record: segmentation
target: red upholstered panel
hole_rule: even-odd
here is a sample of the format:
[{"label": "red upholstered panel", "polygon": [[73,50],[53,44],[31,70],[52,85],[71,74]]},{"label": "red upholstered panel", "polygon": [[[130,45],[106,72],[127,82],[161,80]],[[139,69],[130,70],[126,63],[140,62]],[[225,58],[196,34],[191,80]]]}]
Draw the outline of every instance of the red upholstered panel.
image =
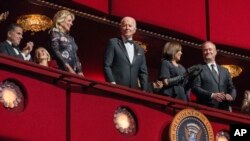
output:
[{"label": "red upholstered panel", "polygon": [[237,47],[250,49],[249,30],[250,32],[250,10],[249,12],[250,6],[250,1],[248,0],[229,0],[231,1],[225,0],[210,0],[209,3],[210,8],[210,12],[211,40],[217,43],[232,45]]},{"label": "red upholstered panel", "polygon": [[[72,103],[71,108],[71,134],[72,132],[71,139],[73,141],[79,141],[83,140],[94,141],[147,141],[155,141],[160,140],[162,135],[168,137],[168,132],[166,133],[165,129],[169,126],[171,122],[172,116],[145,106],[131,102],[127,102],[122,100],[115,99],[98,96],[91,94],[82,94],[72,93],[71,97]],[[138,121],[138,133],[132,137],[123,135],[117,131],[113,122],[113,115],[115,111],[119,106],[126,106],[130,108],[134,112],[137,117]],[[101,90],[97,93],[103,93]]]},{"label": "red upholstered panel", "polygon": [[163,27],[169,29],[183,33],[202,39],[206,39],[206,35],[205,12],[205,0],[156,0],[158,1],[152,0],[112,0],[112,15],[124,17],[122,16],[131,16],[135,18],[140,21]]},{"label": "red upholstered panel", "polygon": [[72,1],[83,5],[88,6],[97,10],[101,11],[105,13],[108,13],[108,0],[72,0]]},{"label": "red upholstered panel", "polygon": [[[49,141],[53,140],[66,141],[66,140],[77,141],[85,140],[90,141],[150,141],[167,140],[169,126],[177,109],[185,107],[189,107],[195,104],[189,103],[184,103],[169,99],[164,97],[137,92],[122,88],[118,88],[105,84],[92,82],[91,85],[83,80],[72,77],[58,77],[54,74],[56,70],[47,71],[41,68],[37,68],[30,63],[30,65],[23,62],[17,62],[17,60],[6,60],[0,56],[1,65],[0,70],[0,82],[9,78],[14,78],[24,86],[25,91],[27,91],[27,105],[24,111],[19,113],[6,110],[0,102],[0,141]],[[136,135],[132,137],[121,135],[115,128],[113,121],[113,115],[118,106],[124,106],[128,107],[133,111],[137,118],[138,124],[138,131]],[[228,119],[232,117],[232,121],[246,123],[250,119],[242,115],[228,113],[209,108],[204,108],[200,107],[202,112],[210,115],[214,133],[222,129],[229,129],[229,122],[225,122],[224,118]],[[164,112],[160,105],[173,101],[173,104],[168,105]],[[63,82],[69,82],[73,89],[66,89]],[[66,90],[71,90],[70,95],[66,96]],[[81,81],[82,85],[73,85],[73,83],[79,83]],[[25,65],[25,69],[19,69],[17,68]],[[170,110],[175,107],[175,111]],[[33,72],[40,72],[41,74]],[[197,105],[193,107],[199,107]]]},{"label": "red upholstered panel", "polygon": [[214,136],[216,136],[217,133],[222,130],[227,131],[231,130],[230,129],[230,125],[228,124],[226,124],[215,122],[210,121],[211,124],[214,132]]},{"label": "red upholstered panel", "polygon": [[[23,85],[27,92],[26,107],[23,112],[13,112],[9,111],[3,107],[2,103],[0,103],[0,140],[9,141],[52,141],[50,140],[59,141],[66,141],[66,108],[65,102],[66,100],[65,91],[57,86],[51,84],[46,82],[46,78],[39,78],[37,74],[37,79],[28,77],[15,73],[15,71],[11,72],[0,70],[0,82],[9,78],[14,78],[18,81]],[[28,75],[28,73],[25,74]]]}]

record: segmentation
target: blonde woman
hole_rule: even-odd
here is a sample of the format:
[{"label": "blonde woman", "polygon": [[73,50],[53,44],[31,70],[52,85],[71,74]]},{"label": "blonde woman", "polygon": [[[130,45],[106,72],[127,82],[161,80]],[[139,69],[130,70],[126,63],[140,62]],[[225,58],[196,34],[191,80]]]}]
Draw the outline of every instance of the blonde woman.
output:
[{"label": "blonde woman", "polygon": [[35,51],[35,55],[34,59],[35,63],[45,66],[49,67],[47,66],[49,66],[49,61],[51,61],[51,59],[50,55],[47,50],[43,47],[38,47]]},{"label": "blonde woman", "polygon": [[53,54],[54,55],[58,65],[59,69],[60,69],[76,74],[83,76],[82,67],[81,69],[81,64],[77,55],[78,46],[75,42],[73,37],[69,35],[70,30],[73,25],[73,22],[75,18],[74,14],[66,10],[62,10],[57,12],[54,16],[53,20],[54,26],[51,30],[50,32],[51,42],[51,46]]}]

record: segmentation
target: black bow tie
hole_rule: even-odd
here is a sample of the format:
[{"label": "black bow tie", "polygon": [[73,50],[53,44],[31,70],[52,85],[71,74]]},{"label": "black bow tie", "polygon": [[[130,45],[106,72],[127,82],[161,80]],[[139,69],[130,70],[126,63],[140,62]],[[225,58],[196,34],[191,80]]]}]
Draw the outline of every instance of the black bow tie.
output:
[{"label": "black bow tie", "polygon": [[135,42],[132,40],[125,40],[124,43],[128,43],[133,44]]},{"label": "black bow tie", "polygon": [[18,49],[18,46],[12,45],[12,47]]}]

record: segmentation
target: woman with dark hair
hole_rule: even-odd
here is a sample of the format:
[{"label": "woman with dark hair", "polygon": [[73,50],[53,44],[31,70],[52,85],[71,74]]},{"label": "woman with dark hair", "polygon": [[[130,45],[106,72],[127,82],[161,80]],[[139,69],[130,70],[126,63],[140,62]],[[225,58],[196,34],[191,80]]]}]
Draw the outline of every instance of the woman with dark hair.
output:
[{"label": "woman with dark hair", "polygon": [[165,44],[163,50],[163,55],[161,67],[160,76],[160,80],[162,81],[164,85],[161,91],[162,94],[168,96],[178,99],[185,100],[183,101],[188,101],[187,90],[184,88],[185,84],[184,85],[186,79],[183,78],[185,78],[186,70],[182,65],[178,63],[181,59],[182,53],[182,47],[179,43],[175,42],[169,42]]}]

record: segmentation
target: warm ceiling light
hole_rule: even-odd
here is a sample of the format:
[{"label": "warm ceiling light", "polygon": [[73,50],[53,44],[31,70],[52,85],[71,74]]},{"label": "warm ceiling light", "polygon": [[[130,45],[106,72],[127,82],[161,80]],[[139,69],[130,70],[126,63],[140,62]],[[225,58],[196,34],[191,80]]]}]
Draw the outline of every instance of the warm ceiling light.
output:
[{"label": "warm ceiling light", "polygon": [[219,131],[216,136],[216,141],[229,141],[230,139],[229,133],[224,131]]},{"label": "warm ceiling light", "polygon": [[140,41],[133,41],[135,42],[141,47],[143,48],[145,53],[148,51],[147,48],[147,44]]},{"label": "warm ceiling light", "polygon": [[[6,88],[6,90],[5,88],[2,92],[2,96],[3,94],[2,98],[4,102],[4,106],[6,107],[13,108],[17,106],[17,104],[16,104],[18,101],[17,98],[17,96],[13,90],[11,89]],[[16,101],[17,101],[16,103],[15,101]]]},{"label": "warm ceiling light", "polygon": [[222,67],[224,67],[228,69],[229,73],[230,73],[232,78],[235,77],[239,76],[242,72],[242,68],[238,66],[234,65],[222,65]]},{"label": "warm ceiling light", "polygon": [[49,28],[53,25],[53,23],[51,19],[44,15],[36,14],[32,14],[28,15],[25,15],[18,18],[17,23],[18,24],[22,27],[24,31],[28,31],[35,32],[43,31]]},{"label": "warm ceiling light", "polygon": [[11,109],[19,106],[19,104],[21,101],[22,97],[22,93],[20,89],[15,83],[7,81],[3,82],[0,86],[0,103],[3,103],[3,106],[7,108],[11,108]]},{"label": "warm ceiling light", "polygon": [[120,132],[124,134],[130,135],[134,135],[136,132],[136,123],[135,118],[129,109],[124,107],[119,107],[115,112],[114,117],[114,121],[116,129]]}]

